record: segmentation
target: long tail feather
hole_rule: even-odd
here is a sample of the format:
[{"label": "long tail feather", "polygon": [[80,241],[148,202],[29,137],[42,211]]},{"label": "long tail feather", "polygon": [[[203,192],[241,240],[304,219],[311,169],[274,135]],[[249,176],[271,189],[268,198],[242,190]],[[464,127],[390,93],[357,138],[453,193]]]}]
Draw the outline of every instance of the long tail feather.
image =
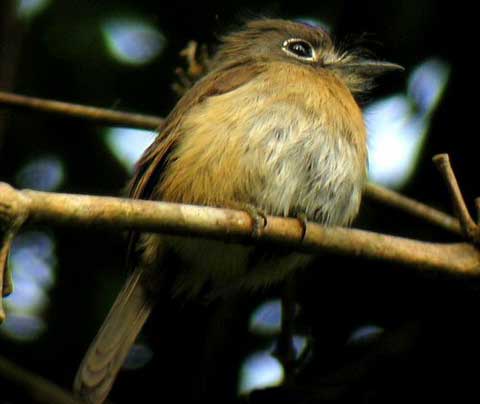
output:
[{"label": "long tail feather", "polygon": [[146,269],[139,267],[133,271],[119,295],[84,358],[77,373],[74,385],[74,389],[77,395],[87,402],[93,404],[103,403],[110,391],[118,373],[135,340],[149,316],[153,307],[153,302],[146,288]]}]

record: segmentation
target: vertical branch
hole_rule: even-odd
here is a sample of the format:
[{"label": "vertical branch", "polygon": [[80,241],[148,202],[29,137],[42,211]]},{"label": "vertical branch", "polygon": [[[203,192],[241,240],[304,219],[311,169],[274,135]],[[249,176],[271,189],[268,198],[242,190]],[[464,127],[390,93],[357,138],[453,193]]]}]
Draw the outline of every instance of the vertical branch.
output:
[{"label": "vertical branch", "polygon": [[12,193],[13,189],[1,188],[2,196],[8,199],[8,202],[0,201],[0,324],[4,321],[6,316],[3,307],[2,298],[12,292],[12,284],[10,274],[8,270],[8,257],[11,246],[14,239],[19,230],[28,217],[29,208],[28,207],[28,197]]},{"label": "vertical branch", "polygon": [[0,248],[0,324],[5,320],[6,314],[3,305],[3,298],[12,292],[13,287],[10,270],[8,268],[8,257],[14,237],[15,237],[16,233],[13,229],[8,229],[0,238],[1,247]]},{"label": "vertical branch", "polygon": [[446,184],[448,190],[451,197],[455,212],[460,222],[463,233],[467,239],[476,240],[478,233],[477,225],[470,215],[451,165],[448,154],[440,154],[433,157],[433,161],[441,174]]}]

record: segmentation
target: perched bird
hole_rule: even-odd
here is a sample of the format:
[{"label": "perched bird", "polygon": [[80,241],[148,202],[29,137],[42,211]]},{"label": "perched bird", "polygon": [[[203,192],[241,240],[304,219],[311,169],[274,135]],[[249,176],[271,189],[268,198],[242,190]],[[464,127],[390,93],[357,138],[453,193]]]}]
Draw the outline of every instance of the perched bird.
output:
[{"label": "perched bird", "polygon": [[[259,19],[247,23],[243,28],[224,37],[205,75],[182,97],[166,119],[157,138],[139,161],[130,186],[130,197],[193,204],[244,209],[270,215],[299,217],[325,225],[348,225],[357,215],[367,171],[366,130],[361,110],[355,98],[369,87],[373,78],[383,72],[400,69],[398,65],[363,58],[359,52],[337,50],[327,32],[311,25],[276,19]],[[99,403],[104,401],[128,352],[151,312],[159,289],[180,299],[215,298],[264,287],[280,281],[309,260],[309,256],[297,253],[275,255],[262,253],[262,247],[153,234],[133,235],[134,268],[80,366],[75,382],[75,391],[88,402]]]}]

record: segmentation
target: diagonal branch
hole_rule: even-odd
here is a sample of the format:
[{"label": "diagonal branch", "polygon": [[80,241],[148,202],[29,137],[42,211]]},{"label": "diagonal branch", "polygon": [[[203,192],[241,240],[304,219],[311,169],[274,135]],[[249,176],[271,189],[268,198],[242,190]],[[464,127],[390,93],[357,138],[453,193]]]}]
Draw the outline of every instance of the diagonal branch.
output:
[{"label": "diagonal branch", "polygon": [[374,200],[396,208],[447,230],[453,233],[462,234],[462,230],[460,225],[459,220],[441,211],[391,190],[373,183],[368,183],[363,194],[373,200]]},{"label": "diagonal branch", "polygon": [[126,126],[154,130],[161,126],[163,119],[158,117],[140,114],[131,113],[70,103],[31,97],[0,91],[0,105],[5,105],[19,107],[26,109],[58,114],[72,117],[85,119],[110,125]]},{"label": "diagonal branch", "polygon": [[5,358],[0,356],[0,378],[7,380],[21,387],[25,394],[34,402],[48,404],[82,404],[79,400],[75,399],[72,395],[65,390],[53,384],[47,380],[20,367]]},{"label": "diagonal branch", "polygon": [[[162,118],[138,114],[134,114],[102,108],[98,108],[69,103],[37,98],[0,91],[0,105],[15,107],[19,107],[31,110],[36,110],[70,116],[113,125],[128,126],[151,130],[158,129],[164,121]],[[430,223],[441,227],[449,231],[457,234],[461,234],[460,225],[456,219],[440,211],[398,193],[375,184],[370,183],[366,185],[365,196],[384,204],[388,205],[420,218]]]}]

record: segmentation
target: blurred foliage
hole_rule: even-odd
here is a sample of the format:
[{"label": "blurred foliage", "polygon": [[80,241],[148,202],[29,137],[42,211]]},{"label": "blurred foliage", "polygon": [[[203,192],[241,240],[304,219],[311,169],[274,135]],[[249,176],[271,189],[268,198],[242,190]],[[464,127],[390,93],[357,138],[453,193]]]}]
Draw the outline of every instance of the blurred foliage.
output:
[{"label": "blurred foliage", "polygon": [[[372,1],[247,1],[159,2],[155,0],[77,0],[23,1],[3,0],[0,4],[0,88],[30,95],[164,116],[172,107],[176,99],[171,89],[179,52],[191,38],[207,44],[223,33],[251,16],[316,19],[330,27],[337,39],[351,42],[366,32],[366,45],[382,58],[404,65],[409,73],[419,62],[433,58],[445,61],[451,66],[451,79],[429,125],[429,135],[419,156],[419,165],[402,192],[448,211],[447,193],[429,158],[437,152],[449,152],[465,195],[470,202],[477,195],[478,182],[474,166],[477,156],[476,133],[471,130],[474,101],[472,52],[463,50],[465,43],[474,38],[473,11],[462,5],[428,0]],[[402,403],[410,400],[468,402],[478,399],[475,368],[480,358],[480,330],[475,321],[480,292],[476,282],[434,276],[420,276],[411,270],[348,258],[322,256],[299,276],[298,297],[300,311],[297,318],[300,335],[308,335],[312,359],[303,374],[306,385],[325,386],[323,400],[335,402]],[[34,234],[48,234],[55,244],[55,283],[46,290],[48,301],[39,314],[47,326],[38,339],[23,341],[0,335],[0,354],[68,389],[83,354],[98,329],[125,277],[125,241],[122,234],[64,228],[40,229]],[[62,169],[53,179],[56,191],[120,196],[128,177],[128,169],[115,157],[104,137],[105,128],[77,120],[44,114],[2,109],[0,113],[0,179],[21,187],[31,176],[32,164],[51,159]],[[198,353],[195,348],[201,337],[202,323],[193,308],[189,317],[178,308],[161,307],[146,331],[148,346],[136,349],[142,356],[122,374],[111,398],[115,402],[140,402],[138,396],[162,398],[168,390],[182,397],[190,382],[181,375]],[[227,354],[218,366],[222,374],[218,381],[218,396],[235,397],[241,363],[249,355],[271,349],[273,337],[257,335],[248,331],[249,316],[258,305],[279,295],[274,289],[260,296],[247,296],[232,315]],[[427,240],[452,241],[449,235],[396,211],[366,202],[355,226]],[[112,44],[105,40],[107,22],[127,20],[148,23],[148,30],[136,32],[136,38],[162,38],[162,45],[143,49],[143,63],[125,63],[112,53]],[[371,96],[372,100],[405,91],[407,75],[384,78]],[[269,391],[251,398],[260,402],[305,402],[307,395]],[[22,393],[0,380],[1,402],[24,403]],[[352,343],[359,334],[363,343]],[[166,369],[164,363],[175,364]]]}]

